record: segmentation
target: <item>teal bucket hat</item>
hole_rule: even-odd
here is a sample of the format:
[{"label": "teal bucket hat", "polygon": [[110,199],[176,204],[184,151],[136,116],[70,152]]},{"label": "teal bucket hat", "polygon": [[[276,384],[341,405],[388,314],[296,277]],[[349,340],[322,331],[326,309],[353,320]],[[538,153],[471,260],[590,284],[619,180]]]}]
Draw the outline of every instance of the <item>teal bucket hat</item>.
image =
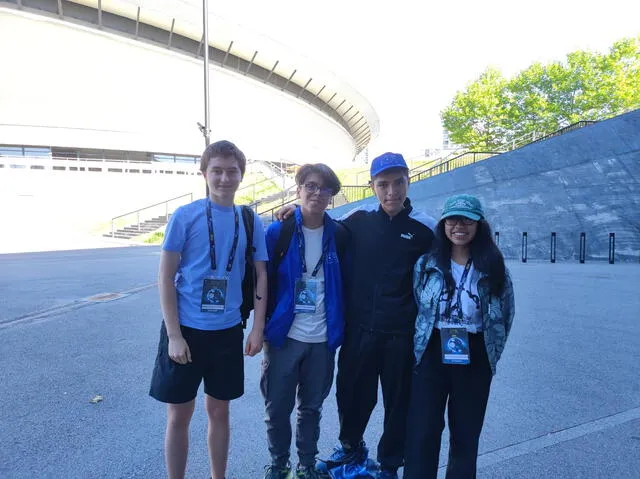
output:
[{"label": "teal bucket hat", "polygon": [[450,196],[445,202],[442,213],[441,218],[442,219],[453,216],[462,216],[477,221],[484,218],[484,212],[481,203],[475,196],[464,194]]}]

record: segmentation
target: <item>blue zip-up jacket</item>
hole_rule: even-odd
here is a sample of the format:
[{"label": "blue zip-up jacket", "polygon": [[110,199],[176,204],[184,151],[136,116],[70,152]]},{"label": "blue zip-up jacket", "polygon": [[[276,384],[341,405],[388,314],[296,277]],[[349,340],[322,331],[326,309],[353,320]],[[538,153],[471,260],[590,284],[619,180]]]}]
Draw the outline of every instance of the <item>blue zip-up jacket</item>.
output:
[{"label": "blue zip-up jacket", "polygon": [[[507,269],[504,290],[501,296],[497,297],[490,294],[487,274],[481,273],[477,286],[481,305],[484,342],[493,375],[496,375],[496,366],[502,354],[512,326],[515,308],[513,285]],[[416,320],[414,340],[414,347],[415,363],[419,364],[425,351],[437,319],[440,298],[445,285],[444,274],[437,266],[435,258],[432,254],[426,254],[419,258],[414,269],[414,292],[418,307],[418,312]]]},{"label": "blue zip-up jacket", "polygon": [[[287,252],[280,262],[277,272],[273,271],[273,261],[268,261],[268,278],[277,278],[275,289],[270,284],[270,291],[275,291],[275,298],[269,298],[265,331],[265,338],[272,346],[279,347],[283,345],[294,319],[295,281],[302,276],[302,264],[300,260],[299,241],[298,235],[302,225],[302,214],[299,207],[294,212],[296,224]],[[344,333],[344,306],[342,276],[336,248],[335,234],[336,228],[335,222],[325,212],[324,216],[323,247],[327,251],[323,265],[325,291],[324,302],[327,324],[327,333],[328,345],[331,350],[335,350],[342,344]],[[274,250],[278,241],[283,223],[274,221],[267,229],[266,240],[269,258],[273,258]]]}]

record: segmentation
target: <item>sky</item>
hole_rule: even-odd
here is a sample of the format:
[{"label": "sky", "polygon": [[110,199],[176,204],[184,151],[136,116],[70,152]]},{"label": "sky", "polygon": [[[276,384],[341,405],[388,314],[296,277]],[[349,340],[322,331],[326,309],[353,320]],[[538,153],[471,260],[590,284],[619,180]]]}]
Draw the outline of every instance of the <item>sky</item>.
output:
[{"label": "sky", "polygon": [[375,3],[371,0],[324,0],[320,2],[306,2],[302,0],[234,0],[234,2],[209,1],[210,13],[242,28],[265,36],[299,53],[343,79],[370,101],[380,118],[380,134],[370,145],[370,156],[386,151],[397,151],[408,157],[417,156],[427,148],[439,148],[442,138],[440,111],[450,103],[456,92],[462,90],[489,66],[496,67],[509,77],[536,61],[546,62],[563,59],[567,53],[578,49],[604,51],[620,38],[640,35],[640,0],[610,0],[603,2],[588,0],[538,0],[534,2],[520,2],[512,0],[478,0],[419,1],[399,0]]}]

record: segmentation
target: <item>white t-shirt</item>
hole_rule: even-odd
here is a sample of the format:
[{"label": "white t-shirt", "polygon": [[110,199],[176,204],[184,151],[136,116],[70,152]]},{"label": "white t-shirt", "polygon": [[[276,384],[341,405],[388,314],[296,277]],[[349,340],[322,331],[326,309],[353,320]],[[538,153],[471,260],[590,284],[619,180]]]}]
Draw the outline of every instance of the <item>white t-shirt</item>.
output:
[{"label": "white t-shirt", "polygon": [[[439,308],[440,316],[436,326],[439,329],[446,325],[457,324],[466,327],[467,331],[471,333],[476,333],[482,331],[482,317],[480,301],[477,286],[480,275],[474,267],[473,262],[463,285],[459,285],[466,266],[455,263],[452,259],[451,264],[451,270],[456,289],[453,294],[453,299],[451,303],[450,317],[445,319],[444,315],[447,307],[448,297],[445,289],[441,295]],[[458,292],[462,289],[460,296],[460,304],[457,304]],[[461,311],[462,318],[458,317]]]},{"label": "white t-shirt", "polygon": [[[288,333],[288,337],[302,342],[311,343],[319,343],[327,341],[327,331],[326,314],[324,304],[325,287],[324,286],[324,275],[323,266],[321,265],[315,278],[317,281],[316,309],[314,313],[299,313],[295,314],[293,323]],[[322,251],[323,226],[313,229],[302,226],[305,245],[305,259],[307,268],[307,272],[302,274],[304,279],[311,279],[313,270],[321,257]]]}]

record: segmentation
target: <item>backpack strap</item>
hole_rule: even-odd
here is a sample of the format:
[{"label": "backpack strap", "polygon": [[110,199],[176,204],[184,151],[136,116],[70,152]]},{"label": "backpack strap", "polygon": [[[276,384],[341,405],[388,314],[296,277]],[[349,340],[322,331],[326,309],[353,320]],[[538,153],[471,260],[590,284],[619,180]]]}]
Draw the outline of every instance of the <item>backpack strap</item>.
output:
[{"label": "backpack strap", "polygon": [[295,216],[293,215],[284,220],[281,227],[278,239],[275,245],[273,256],[273,271],[277,272],[278,267],[288,250],[295,227]]},{"label": "backpack strap", "polygon": [[254,234],[254,212],[249,206],[243,205],[241,208],[243,223],[246,235],[246,239],[247,243],[245,251],[245,267],[244,278],[242,284],[242,296],[243,298],[241,306],[242,327],[246,329],[246,323],[251,311],[253,309],[254,292],[257,282],[257,278],[254,261],[254,255],[255,249],[253,240]]},{"label": "backpack strap", "polygon": [[279,266],[287,252],[292,238],[295,225],[295,218],[292,214],[290,217],[282,221],[278,237],[275,243],[273,251],[269,259],[268,295],[267,322],[270,318],[269,315],[275,307],[276,290],[277,280],[277,273]]},{"label": "backpack strap", "polygon": [[250,207],[246,205],[241,205],[241,211],[246,235],[247,243],[247,247],[245,251],[245,259],[253,264],[253,255],[255,251],[255,248],[253,244],[254,222],[254,212]]}]

